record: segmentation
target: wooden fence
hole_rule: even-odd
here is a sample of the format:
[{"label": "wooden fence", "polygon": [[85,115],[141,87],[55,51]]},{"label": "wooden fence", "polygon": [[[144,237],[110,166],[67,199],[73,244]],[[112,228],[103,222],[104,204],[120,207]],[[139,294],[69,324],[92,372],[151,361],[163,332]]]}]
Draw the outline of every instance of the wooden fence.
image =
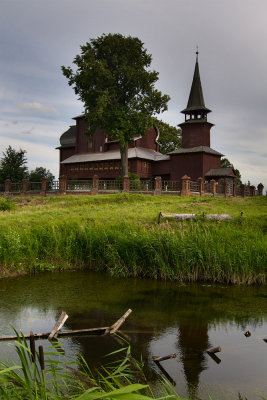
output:
[{"label": "wooden fence", "polygon": [[245,185],[237,185],[234,183],[229,184],[229,182],[219,183],[214,180],[206,182],[201,177],[196,181],[192,181],[189,176],[185,176],[178,181],[164,180],[160,177],[148,180],[131,180],[127,177],[124,177],[123,180],[110,180],[100,179],[95,175],[93,179],[87,180],[69,180],[65,177],[60,177],[58,181],[49,182],[47,179],[43,179],[42,182],[30,182],[25,179],[22,182],[14,183],[7,179],[4,184],[0,184],[0,195],[42,195],[83,194],[89,194],[93,195],[124,192],[129,193],[138,193],[158,195],[172,194],[184,196],[192,195],[209,196],[240,197],[250,197],[263,195],[263,185],[260,183],[257,187]]}]

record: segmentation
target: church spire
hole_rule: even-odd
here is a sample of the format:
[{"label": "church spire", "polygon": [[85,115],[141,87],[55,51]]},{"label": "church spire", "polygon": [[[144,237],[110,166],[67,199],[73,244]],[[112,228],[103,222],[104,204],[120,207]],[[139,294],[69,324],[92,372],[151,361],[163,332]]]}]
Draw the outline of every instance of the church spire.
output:
[{"label": "church spire", "polygon": [[187,106],[184,110],[180,111],[184,114],[190,119],[206,119],[207,113],[211,112],[205,105],[200,76],[199,69],[198,60],[198,56],[199,52],[197,47],[196,56],[196,60],[194,74]]}]

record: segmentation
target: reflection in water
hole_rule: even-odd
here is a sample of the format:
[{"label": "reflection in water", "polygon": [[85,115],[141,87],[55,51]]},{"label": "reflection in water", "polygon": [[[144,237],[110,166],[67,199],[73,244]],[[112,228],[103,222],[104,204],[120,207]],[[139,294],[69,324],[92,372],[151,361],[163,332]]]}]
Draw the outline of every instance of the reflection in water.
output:
[{"label": "reflection in water", "polygon": [[210,346],[208,340],[208,328],[206,324],[193,326],[186,323],[181,322],[179,326],[179,340],[178,347],[181,352],[181,361],[183,364],[184,372],[188,388],[188,393],[192,398],[196,396],[198,392],[199,380],[200,375],[203,370],[207,369],[207,365],[205,352]]},{"label": "reflection in water", "polygon": [[[132,308],[133,312],[123,326],[123,330],[129,338],[134,356],[140,359],[141,355],[146,364],[146,372],[150,381],[156,386],[158,378],[152,368],[154,367],[151,357],[155,355],[163,356],[172,353],[178,353],[177,359],[164,361],[163,366],[176,383],[175,388],[180,395],[209,399],[208,394],[217,400],[228,399],[237,399],[238,390],[251,400],[257,399],[267,393],[266,374],[267,367],[266,354],[267,347],[262,338],[267,336],[267,287],[237,287],[206,285],[181,285],[177,283],[130,279],[114,279],[106,275],[83,272],[62,272],[0,280],[0,335],[12,334],[11,325],[27,334],[31,328],[35,332],[46,332],[52,329],[56,319],[63,309],[69,316],[64,329],[81,329],[112,325],[127,309]],[[90,365],[98,365],[107,362],[105,355],[122,346],[112,337],[77,337],[64,339],[64,346],[67,355],[73,355],[78,350]],[[219,345],[224,349],[220,355],[222,362],[217,364],[206,353],[207,348]],[[1,358],[12,357],[12,350],[4,343],[0,343]],[[246,338],[243,334],[248,329],[252,333],[250,338]],[[41,343],[47,346],[47,340]]]}]

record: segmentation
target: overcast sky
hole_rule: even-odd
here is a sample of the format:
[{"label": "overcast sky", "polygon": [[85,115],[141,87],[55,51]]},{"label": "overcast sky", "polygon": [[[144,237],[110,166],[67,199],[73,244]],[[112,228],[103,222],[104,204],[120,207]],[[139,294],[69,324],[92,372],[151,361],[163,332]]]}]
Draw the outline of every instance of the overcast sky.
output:
[{"label": "overcast sky", "polygon": [[74,122],[71,118],[82,113],[83,107],[59,69],[61,65],[70,66],[75,55],[80,54],[80,46],[90,39],[106,33],[117,33],[139,37],[153,58],[152,68],[159,72],[158,88],[163,92],[170,95],[169,110],[159,117],[169,124],[176,125],[184,121],[180,111],[186,107],[194,70],[196,45],[199,47],[199,64],[205,103],[213,112],[208,115],[209,121],[215,124],[211,132],[211,147],[222,153],[240,170],[243,180],[256,185],[261,181],[267,190],[267,0],[0,0],[0,154],[9,146],[27,150],[28,165],[30,169],[40,166],[48,167],[58,178],[58,153],[59,137]]}]

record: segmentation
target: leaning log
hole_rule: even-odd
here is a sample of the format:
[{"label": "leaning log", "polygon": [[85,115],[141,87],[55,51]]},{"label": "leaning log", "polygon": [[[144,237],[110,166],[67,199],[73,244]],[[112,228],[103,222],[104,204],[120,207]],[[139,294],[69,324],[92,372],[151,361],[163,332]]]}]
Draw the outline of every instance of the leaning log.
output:
[{"label": "leaning log", "polygon": [[68,318],[68,314],[67,316],[66,312],[62,311],[62,312],[54,327],[51,332],[49,336],[48,335],[48,340],[52,340],[54,337],[56,338],[60,329],[62,328],[65,322]]},{"label": "leaning log", "polygon": [[152,358],[154,362],[159,362],[170,359],[176,358],[177,355],[174,353],[166,356],[161,357],[157,356],[153,356]]},{"label": "leaning log", "polygon": [[125,321],[127,317],[131,314],[132,310],[130,308],[123,316],[110,327],[110,332],[108,333],[113,334],[117,333],[116,332]]},{"label": "leaning log", "polygon": [[176,386],[176,382],[173,379],[168,373],[165,369],[160,363],[161,362],[155,362],[155,363],[162,373],[169,381],[173,386]]}]

